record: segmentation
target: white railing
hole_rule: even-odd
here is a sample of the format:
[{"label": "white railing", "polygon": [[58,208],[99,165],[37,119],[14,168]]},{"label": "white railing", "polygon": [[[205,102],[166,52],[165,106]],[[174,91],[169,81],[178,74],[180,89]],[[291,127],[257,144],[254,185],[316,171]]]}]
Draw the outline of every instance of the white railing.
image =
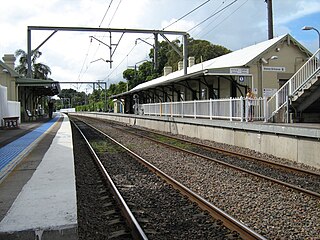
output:
[{"label": "white railing", "polygon": [[[266,113],[265,109],[266,101],[264,98],[258,98],[251,100],[241,97],[239,98],[217,99],[188,101],[174,102],[155,103],[141,104],[141,108],[144,115],[179,117],[206,118],[211,119],[226,119],[231,121],[235,120],[244,121],[248,121],[250,116],[249,112],[252,108],[253,111],[253,120],[265,120]],[[250,109],[250,104],[252,107]]]},{"label": "white railing", "polygon": [[271,118],[283,107],[288,104],[288,98],[293,96],[303,89],[306,85],[310,83],[313,79],[320,71],[320,67],[318,55],[320,55],[320,49],[318,49],[314,55],[290,78],[268,101],[267,105],[268,107],[267,119]]}]

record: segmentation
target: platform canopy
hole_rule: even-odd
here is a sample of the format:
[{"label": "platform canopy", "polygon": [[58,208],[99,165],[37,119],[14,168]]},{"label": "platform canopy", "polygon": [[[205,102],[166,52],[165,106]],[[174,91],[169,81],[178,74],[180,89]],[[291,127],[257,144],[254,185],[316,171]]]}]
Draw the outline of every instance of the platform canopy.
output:
[{"label": "platform canopy", "polygon": [[201,63],[199,63],[187,68],[187,75],[182,70],[173,72],[165,76],[160,77],[140,84],[126,93],[125,94],[133,93],[152,88],[169,84],[174,82],[178,82],[182,80],[186,80],[191,78],[209,75],[245,75],[245,71],[239,71],[242,70],[248,69],[251,64],[257,61],[271,48],[280,42],[286,41],[291,42],[296,45],[304,52],[308,55],[312,56],[312,54],[289,34],[286,34],[281,36],[238,50],[209,60]]},{"label": "platform canopy", "polygon": [[52,96],[57,95],[60,91],[60,85],[58,81],[54,81],[49,79],[42,79],[24,78],[17,78],[16,80],[16,84],[20,87],[30,87],[32,88],[35,95],[42,96]]}]

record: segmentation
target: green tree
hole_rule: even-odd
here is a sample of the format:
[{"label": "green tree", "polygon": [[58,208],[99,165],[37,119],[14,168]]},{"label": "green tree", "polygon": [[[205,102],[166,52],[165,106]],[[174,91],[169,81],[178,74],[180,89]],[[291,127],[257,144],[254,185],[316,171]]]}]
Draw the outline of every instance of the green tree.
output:
[{"label": "green tree", "polygon": [[70,107],[74,107],[84,105],[87,98],[85,92],[79,92],[75,90],[70,88],[71,89],[62,89],[60,93],[58,95],[61,100],[59,104],[58,102],[56,105],[58,109],[61,108],[69,107],[69,103],[70,105]]},{"label": "green tree", "polygon": [[[213,44],[208,41],[204,40],[196,40],[192,38],[188,38],[188,56],[195,56],[195,63],[198,63],[212,59],[231,52],[230,50],[222,46]],[[158,56],[159,68],[157,72],[162,75],[162,73],[164,66],[172,66],[174,72],[178,69],[178,62],[183,60],[177,52],[172,48],[168,42],[164,41],[159,44],[159,49]],[[183,49],[183,46],[178,39],[172,42],[182,53]],[[154,50],[151,48],[149,56],[153,60],[153,54]]]},{"label": "green tree", "polygon": [[[128,84],[128,88],[129,90],[133,88],[137,85],[138,85],[137,81],[136,80],[136,70],[134,69],[126,69],[123,73],[123,78],[127,80]],[[112,95],[114,95],[113,93]],[[111,88],[111,85],[110,86]]]},{"label": "green tree", "polygon": [[[154,71],[153,66],[154,48],[151,49],[149,55],[152,61],[147,61],[140,65],[138,69],[126,69],[123,73],[123,78],[127,80],[128,84],[129,90],[142,83],[156,78],[162,76],[163,72],[163,68],[166,66],[172,66],[174,72],[178,69],[178,62],[183,60],[181,56],[177,53],[167,41],[163,41],[158,44],[159,47],[158,52],[158,68]],[[195,64],[200,63],[220,56],[231,52],[230,50],[222,46],[213,44],[208,41],[204,40],[196,40],[192,38],[188,38],[188,56],[195,56]],[[182,53],[183,50],[183,46],[178,39],[170,42],[175,45]]]},{"label": "green tree", "polygon": [[109,87],[107,94],[109,96],[115,95],[125,92],[127,89],[127,83],[122,81],[118,82],[120,83],[115,84],[111,84]]},{"label": "green tree", "polygon": [[226,54],[231,52],[231,50],[219,45],[215,45],[205,40],[195,40],[191,38],[189,40],[189,46],[188,48],[189,56],[194,56],[195,58],[195,62],[198,63],[212,59]]},{"label": "green tree", "polygon": [[[32,52],[31,61],[31,65],[32,69],[31,70],[32,74],[32,78],[39,79],[49,79],[48,77],[51,73],[51,68],[46,65],[42,63],[37,63],[37,59],[43,54],[41,52],[37,50]],[[19,64],[15,69],[18,73],[24,76],[27,76],[28,69],[27,58],[27,54],[24,50],[20,49],[19,49],[15,52],[15,56],[19,59]]]}]

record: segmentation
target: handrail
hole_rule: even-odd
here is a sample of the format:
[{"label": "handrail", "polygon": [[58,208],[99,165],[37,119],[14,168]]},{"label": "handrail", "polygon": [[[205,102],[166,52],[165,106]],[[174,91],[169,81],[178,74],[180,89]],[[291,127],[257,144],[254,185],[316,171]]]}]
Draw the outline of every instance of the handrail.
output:
[{"label": "handrail", "polygon": [[288,97],[291,97],[301,90],[319,71],[320,73],[320,68],[319,59],[316,55],[320,55],[320,47],[313,55],[281,88],[272,96],[270,98],[267,102],[268,114],[267,118],[268,120],[276,114],[282,107],[286,105]]},{"label": "handrail", "polygon": [[159,116],[180,117],[203,118],[212,119],[227,119],[231,121],[235,120],[244,121],[248,121],[250,116],[248,112],[253,111],[252,115],[254,120],[260,120],[266,121],[266,98],[257,98],[249,100],[248,98],[240,97],[238,98],[211,99],[201,100],[184,101],[174,102],[168,102],[152,103],[140,104],[141,108],[144,115],[154,115]]}]

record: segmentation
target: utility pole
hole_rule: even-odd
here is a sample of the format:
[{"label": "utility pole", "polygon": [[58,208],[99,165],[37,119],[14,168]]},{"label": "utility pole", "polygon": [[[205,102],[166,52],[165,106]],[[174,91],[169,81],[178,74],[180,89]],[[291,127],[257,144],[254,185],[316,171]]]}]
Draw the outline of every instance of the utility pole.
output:
[{"label": "utility pole", "polygon": [[272,4],[272,0],[265,0],[266,4],[267,2],[268,19],[268,40],[273,39],[273,15]]}]

